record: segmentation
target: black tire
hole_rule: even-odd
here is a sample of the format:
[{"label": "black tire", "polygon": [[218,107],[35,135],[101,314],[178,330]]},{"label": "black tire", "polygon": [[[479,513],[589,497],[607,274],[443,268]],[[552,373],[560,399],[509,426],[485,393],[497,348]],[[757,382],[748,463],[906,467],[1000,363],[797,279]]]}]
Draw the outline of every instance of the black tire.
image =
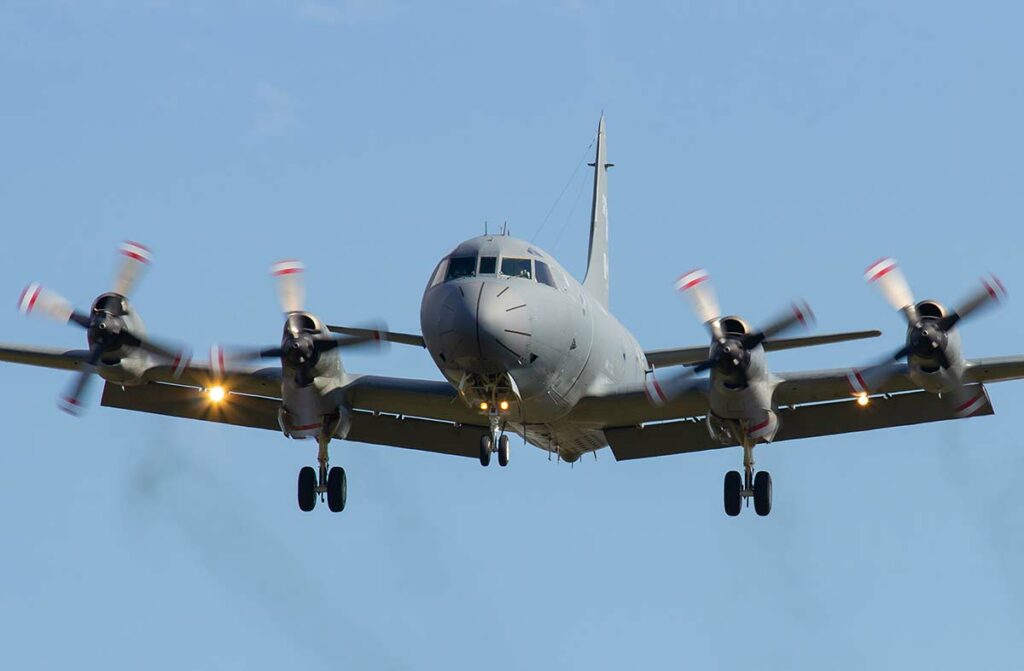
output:
[{"label": "black tire", "polygon": [[488,435],[481,436],[480,445],[480,454],[479,456],[481,465],[486,467],[490,464],[492,445],[492,438]]},{"label": "black tire", "polygon": [[298,503],[301,510],[305,512],[313,511],[316,501],[316,494],[315,489],[317,476],[316,471],[311,467],[307,466],[300,469],[298,480]]},{"label": "black tire", "polygon": [[760,516],[766,516],[770,513],[772,505],[772,482],[770,474],[766,471],[760,471],[755,474],[753,487],[754,505],[756,513]]},{"label": "black tire", "polygon": [[724,481],[724,505],[725,511],[728,516],[734,517],[739,515],[742,507],[742,489],[743,485],[740,473],[736,471],[730,471],[726,473]]},{"label": "black tire", "polygon": [[347,498],[347,478],[344,469],[340,467],[332,467],[329,472],[327,482],[327,500],[329,508],[332,512],[337,513],[343,511],[345,507]]},{"label": "black tire", "polygon": [[498,462],[501,467],[508,466],[510,455],[509,440],[507,435],[503,435],[499,437],[498,446]]}]

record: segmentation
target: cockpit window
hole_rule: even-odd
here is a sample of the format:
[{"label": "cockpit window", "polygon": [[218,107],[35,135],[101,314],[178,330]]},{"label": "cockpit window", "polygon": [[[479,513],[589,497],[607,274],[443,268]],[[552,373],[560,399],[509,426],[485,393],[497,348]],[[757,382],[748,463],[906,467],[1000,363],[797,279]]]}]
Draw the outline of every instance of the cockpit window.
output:
[{"label": "cockpit window", "polygon": [[495,257],[492,256],[488,257],[480,257],[479,274],[496,274],[497,258]]},{"label": "cockpit window", "polygon": [[443,259],[436,267],[432,275],[428,288],[434,287],[443,280],[447,267],[448,259]]},{"label": "cockpit window", "polygon": [[466,277],[471,277],[475,275],[476,265],[476,257],[452,257],[449,261],[445,281]]},{"label": "cockpit window", "polygon": [[502,274],[512,277],[518,277],[528,279],[532,279],[532,266],[531,259],[513,258],[502,258],[501,267]]},{"label": "cockpit window", "polygon": [[539,260],[535,262],[536,270],[536,277],[537,281],[556,289],[559,288],[550,269],[546,263]]}]

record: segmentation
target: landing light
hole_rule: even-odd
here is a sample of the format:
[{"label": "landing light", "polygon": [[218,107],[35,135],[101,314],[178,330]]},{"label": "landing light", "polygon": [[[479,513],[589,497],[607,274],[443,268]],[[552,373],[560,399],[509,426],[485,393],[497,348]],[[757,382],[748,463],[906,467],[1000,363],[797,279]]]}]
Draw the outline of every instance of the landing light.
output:
[{"label": "landing light", "polygon": [[865,393],[861,393],[857,395],[857,404],[862,407],[869,405],[870,401],[869,396]]},{"label": "landing light", "polygon": [[219,386],[214,386],[207,390],[207,394],[210,401],[214,403],[218,403],[224,400],[226,395],[226,391],[223,387]]},{"label": "landing light", "polygon": [[499,403],[499,407],[501,411],[506,411],[509,409],[509,405],[508,401],[504,400],[503,400]]},{"label": "landing light", "polygon": [[479,405],[480,410],[483,411],[487,411],[490,405],[486,402],[481,402]]}]

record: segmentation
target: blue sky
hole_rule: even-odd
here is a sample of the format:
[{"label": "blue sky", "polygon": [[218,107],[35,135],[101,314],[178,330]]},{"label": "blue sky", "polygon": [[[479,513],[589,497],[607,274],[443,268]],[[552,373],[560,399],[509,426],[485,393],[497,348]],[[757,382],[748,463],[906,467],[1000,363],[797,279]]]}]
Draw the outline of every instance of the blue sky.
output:
[{"label": "blue sky", "polygon": [[[417,330],[420,294],[437,259],[458,242],[505,220],[580,273],[585,259],[589,175],[578,167],[604,109],[609,127],[612,309],[648,348],[692,344],[706,337],[670,284],[686,268],[709,267],[724,307],[758,321],[796,295],[812,303],[822,330],[882,327],[883,340],[771,356],[777,370],[856,364],[898,344],[901,322],[861,281],[860,272],[878,256],[897,255],[918,295],[955,303],[986,270],[1000,274],[1012,301],[964,327],[969,356],[1024,352],[1021,249],[1022,10],[1017,3],[588,2],[341,0],[334,2],[12,2],[0,4],[0,217],[5,232],[0,282],[11,309],[0,313],[0,341],[71,346],[84,343],[74,330],[18,317],[13,306],[24,283],[41,280],[84,306],[110,284],[116,243],[130,237],[153,247],[157,261],[135,297],[149,330],[205,349],[211,342],[272,343],[281,323],[267,267],[282,256],[306,260],[310,307],[334,323],[383,318],[396,330]],[[993,386],[996,417],[761,447],[757,458],[776,480],[772,516],[724,517],[721,475],[741,462],[736,449],[617,465],[607,450],[570,468],[516,443],[511,468],[482,470],[475,461],[354,444],[335,445],[332,454],[349,471],[349,507],[343,515],[298,513],[294,494],[296,470],[314,459],[314,446],[269,433],[91,408],[81,421],[60,414],[53,403],[67,375],[4,364],[6,434],[0,454],[0,626],[4,665],[11,668],[104,667],[261,669],[313,664],[362,668],[733,668],[742,661],[772,668],[983,668],[1015,665],[1024,616],[1024,580],[1017,569],[1024,507],[1015,493],[1024,461],[1016,428],[1024,383]],[[350,356],[352,370],[437,379],[426,353],[395,347],[385,357]]]}]

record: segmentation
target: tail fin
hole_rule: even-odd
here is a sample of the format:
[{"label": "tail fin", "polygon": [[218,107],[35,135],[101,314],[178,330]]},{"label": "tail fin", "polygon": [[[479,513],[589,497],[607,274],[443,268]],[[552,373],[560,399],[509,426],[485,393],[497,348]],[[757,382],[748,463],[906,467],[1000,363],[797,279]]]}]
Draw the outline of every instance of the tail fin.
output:
[{"label": "tail fin", "polygon": [[608,256],[607,170],[612,164],[607,162],[605,142],[605,122],[602,114],[599,124],[596,145],[595,162],[590,164],[594,169],[594,182],[587,272],[583,284],[584,288],[605,307],[608,307],[609,285]]}]

